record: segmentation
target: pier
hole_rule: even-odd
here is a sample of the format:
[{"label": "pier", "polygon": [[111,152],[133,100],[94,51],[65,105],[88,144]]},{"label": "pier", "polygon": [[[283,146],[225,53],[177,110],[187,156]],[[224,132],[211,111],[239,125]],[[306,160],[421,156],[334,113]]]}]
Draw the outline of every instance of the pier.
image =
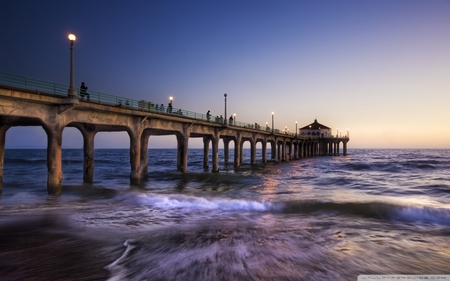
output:
[{"label": "pier", "polygon": [[[47,134],[47,190],[49,194],[60,194],[62,190],[62,137],[64,128],[69,127],[77,128],[83,136],[84,163],[83,168],[83,182],[92,183],[94,174],[94,137],[99,132],[123,131],[128,133],[130,140],[130,183],[137,186],[148,174],[148,147],[149,137],[153,135],[175,135],[177,140],[177,170],[184,173],[188,171],[188,144],[190,138],[203,138],[204,166],[209,167],[209,153],[212,153],[212,172],[219,172],[219,141],[223,141],[225,163],[229,163],[229,143],[234,142],[234,167],[239,167],[243,158],[243,143],[250,142],[251,164],[256,164],[256,146],[259,142],[262,147],[262,163],[269,161],[284,161],[316,156],[339,156],[341,142],[344,157],[347,153],[348,135],[343,137],[330,135],[307,135],[277,130],[273,127],[237,122],[228,122],[222,118],[175,108],[162,111],[151,101],[137,100],[89,91],[89,100],[80,96],[80,89],[72,89],[68,96],[68,86],[61,85],[9,74],[0,73],[0,190],[3,177],[3,167],[6,133],[9,128],[16,126],[41,126]],[[267,159],[267,147],[269,143],[271,148],[270,159]]]}]

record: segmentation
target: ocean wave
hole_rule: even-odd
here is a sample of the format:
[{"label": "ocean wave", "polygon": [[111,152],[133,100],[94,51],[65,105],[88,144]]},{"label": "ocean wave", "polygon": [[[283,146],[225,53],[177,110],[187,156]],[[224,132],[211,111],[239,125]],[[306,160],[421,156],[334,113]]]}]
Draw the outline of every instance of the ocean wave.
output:
[{"label": "ocean wave", "polygon": [[283,211],[290,213],[301,213],[312,214],[310,213],[326,214],[333,213],[337,215],[345,215],[385,220],[404,223],[431,224],[446,226],[450,226],[450,209],[429,207],[422,207],[402,205],[398,205],[390,203],[378,202],[364,202],[360,203],[354,202],[345,202],[343,203],[333,202],[298,201],[296,202],[287,202]]},{"label": "ocean wave", "polygon": [[145,193],[147,194],[139,194],[136,196],[129,197],[125,200],[144,205],[151,205],[158,208],[167,209],[179,209],[204,210],[240,211],[266,211],[278,209],[278,205],[270,202],[263,202],[241,199],[207,198],[183,195],[171,195],[151,194]]},{"label": "ocean wave", "polygon": [[381,202],[332,202],[310,201],[292,201],[282,203],[278,202],[256,201],[244,199],[207,198],[183,195],[173,195],[147,194],[136,194],[124,200],[143,205],[147,205],[162,209],[178,210],[183,209],[189,210],[236,211],[263,212],[286,213],[339,215],[352,216],[374,219],[386,220],[394,222],[425,224],[433,224],[446,226],[450,226],[450,209],[442,208],[412,206]]}]

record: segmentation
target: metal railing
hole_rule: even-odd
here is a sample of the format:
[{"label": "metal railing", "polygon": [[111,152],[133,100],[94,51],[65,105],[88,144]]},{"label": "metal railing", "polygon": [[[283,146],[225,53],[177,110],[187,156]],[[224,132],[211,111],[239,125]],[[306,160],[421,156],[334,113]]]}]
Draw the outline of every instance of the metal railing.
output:
[{"label": "metal railing", "polygon": [[[150,101],[140,100],[136,100],[88,90],[85,94],[80,95],[80,89],[76,88],[77,95],[80,100],[88,100],[92,102],[133,109],[147,111],[155,113],[175,115],[201,120],[208,121],[219,124],[224,124],[225,120],[222,116],[213,116],[177,108],[168,109],[168,107],[159,105]],[[15,87],[35,91],[61,96],[67,96],[69,87],[67,86],[26,77],[4,73],[0,72],[0,84],[7,86]],[[232,126],[245,128],[268,132],[273,131],[270,127],[260,125],[256,123],[253,124],[227,119],[227,125]],[[287,135],[295,137],[295,133],[281,131],[275,128],[273,133]],[[308,138],[319,138],[319,136],[308,136]]]}]

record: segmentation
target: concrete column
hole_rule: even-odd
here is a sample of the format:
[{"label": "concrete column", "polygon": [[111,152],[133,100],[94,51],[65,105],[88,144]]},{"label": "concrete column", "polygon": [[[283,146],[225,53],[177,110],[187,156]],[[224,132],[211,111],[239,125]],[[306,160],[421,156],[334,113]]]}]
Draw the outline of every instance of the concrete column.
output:
[{"label": "concrete column", "polygon": [[244,150],[243,152],[244,146],[244,142],[241,138],[240,145],[240,154],[239,152],[240,158],[240,163],[243,163],[244,157]]},{"label": "concrete column", "polygon": [[298,149],[299,145],[298,142],[296,142],[293,144],[294,152],[294,159],[299,159],[299,153]]},{"label": "concrete column", "polygon": [[241,161],[242,143],[242,136],[240,132],[239,131],[236,135],[235,143],[234,162],[234,166],[235,168],[240,167]]},{"label": "concrete column", "polygon": [[141,171],[142,173],[141,166],[141,137],[143,133],[142,125],[141,125],[140,119],[136,119],[129,128],[128,132],[130,139],[130,165],[131,169],[130,178],[130,185],[139,185],[141,180]]},{"label": "concrete column", "polygon": [[182,132],[178,132],[176,135],[177,139],[177,170],[183,173],[187,173],[188,155],[188,143],[190,136],[191,129],[191,125],[185,124],[184,124],[182,128]]},{"label": "concrete column", "polygon": [[282,155],[281,153],[282,159],[280,160],[285,161],[286,161],[286,157],[287,153],[286,148],[286,142],[285,140],[281,143],[281,147]]},{"label": "concrete column", "polygon": [[185,134],[181,135],[177,134],[177,170],[181,172],[186,173],[187,172],[188,154],[188,145],[189,135]]},{"label": "concrete column", "polygon": [[293,147],[293,143],[291,142],[289,142],[289,160],[295,159],[294,158]]},{"label": "concrete column", "polygon": [[140,155],[141,159],[140,163],[141,171],[141,177],[143,178],[147,178],[148,176],[148,147],[149,139],[151,135],[149,130],[144,130],[144,131],[141,136],[141,151]]},{"label": "concrete column", "polygon": [[271,143],[270,141],[271,147],[271,160],[273,161],[277,161],[277,146],[276,141],[272,141]]},{"label": "concrete column", "polygon": [[262,142],[262,163],[267,163],[267,142],[268,141],[264,140]]},{"label": "concrete column", "polygon": [[6,131],[11,127],[8,125],[0,125],[0,194],[2,190],[3,176],[4,158],[5,145],[6,135]]},{"label": "concrete column", "polygon": [[224,161],[227,165],[229,162],[229,147],[230,139],[223,139],[224,147]]},{"label": "concrete column", "polygon": [[204,168],[208,168],[209,166],[209,149],[210,137],[203,137],[203,152],[204,150],[203,157],[203,166]]},{"label": "concrete column", "polygon": [[211,140],[212,140],[212,163],[213,165],[212,172],[218,172],[219,170],[219,161],[218,152],[219,142],[220,138],[218,136],[214,136]]},{"label": "concrete column", "polygon": [[277,142],[276,144],[277,150],[276,162],[282,161],[281,160],[282,156],[281,149],[281,144]]},{"label": "concrete column", "polygon": [[63,129],[57,124],[51,124],[54,126],[45,126],[44,128],[47,134],[47,167],[48,171],[47,180],[47,188],[48,194],[55,195],[61,194],[62,189],[61,185],[62,181],[62,153],[61,149],[62,143],[62,133]]},{"label": "concrete column", "polygon": [[87,129],[88,130],[81,130],[81,132],[83,136],[83,153],[84,157],[83,168],[83,181],[87,183],[93,183],[94,167],[94,140],[96,132],[95,130],[91,130]]},{"label": "concrete column", "polygon": [[255,164],[256,162],[256,144],[255,140],[251,139],[253,140],[250,140],[251,156],[251,164]]},{"label": "concrete column", "polygon": [[347,141],[344,141],[343,144],[343,155],[346,156],[347,154]]},{"label": "concrete column", "polygon": [[336,147],[337,145],[336,150],[336,155],[339,156],[340,144],[340,142],[337,142]]}]

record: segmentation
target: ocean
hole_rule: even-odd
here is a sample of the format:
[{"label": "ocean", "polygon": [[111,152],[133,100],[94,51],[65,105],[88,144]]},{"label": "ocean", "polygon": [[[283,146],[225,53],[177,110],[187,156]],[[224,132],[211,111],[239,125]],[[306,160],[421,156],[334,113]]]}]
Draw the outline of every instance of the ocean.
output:
[{"label": "ocean", "polygon": [[211,173],[212,163],[208,169],[203,168],[203,149],[189,149],[187,174],[176,171],[176,149],[149,149],[149,177],[138,186],[129,186],[129,151],[125,149],[99,149],[95,151],[94,184],[82,183],[83,153],[82,149],[63,149],[63,183],[61,196],[47,195],[46,150],[19,150],[7,149],[5,153],[3,187],[0,199],[0,280],[284,280],[355,280],[362,274],[450,274],[450,150],[400,149],[350,149],[347,156],[322,156],[276,163],[250,165],[250,151],[245,149],[243,166],[235,170],[233,163],[225,164],[220,150],[219,173]]}]

